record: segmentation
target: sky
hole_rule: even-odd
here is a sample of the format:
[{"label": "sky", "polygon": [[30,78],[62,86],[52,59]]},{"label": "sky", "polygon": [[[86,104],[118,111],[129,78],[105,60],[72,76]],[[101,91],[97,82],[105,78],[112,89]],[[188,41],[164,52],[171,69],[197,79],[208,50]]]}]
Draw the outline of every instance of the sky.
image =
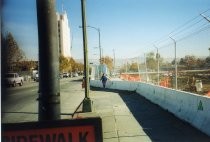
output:
[{"label": "sky", "polygon": [[[209,56],[208,48],[210,48],[210,23],[199,14],[203,13],[207,18],[210,17],[210,0],[86,0],[86,13],[87,25],[95,27],[100,29],[101,37],[101,47],[103,51],[103,55],[113,57],[114,52],[116,58],[133,58],[144,54],[151,51],[156,52],[155,46],[160,49],[161,54],[169,57],[173,56],[173,41],[168,37],[171,37],[177,41],[177,48],[178,56],[182,57],[187,54],[195,54],[198,56]],[[11,32],[14,36],[19,45],[25,53],[28,59],[38,60],[38,40],[36,6],[36,0],[4,0],[2,7],[2,30],[4,33]],[[69,19],[72,39],[72,57],[75,59],[83,59],[82,29],[78,27],[82,25],[81,12],[81,0],[56,0],[56,10],[59,12],[66,11]],[[99,58],[98,39],[98,32],[91,28],[87,28],[88,45],[89,59],[94,58]]]}]

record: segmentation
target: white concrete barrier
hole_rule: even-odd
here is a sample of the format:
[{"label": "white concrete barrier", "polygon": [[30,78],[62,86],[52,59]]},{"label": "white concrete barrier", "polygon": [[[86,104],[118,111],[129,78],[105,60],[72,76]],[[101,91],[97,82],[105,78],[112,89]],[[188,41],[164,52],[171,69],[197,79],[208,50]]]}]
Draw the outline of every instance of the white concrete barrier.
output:
[{"label": "white concrete barrier", "polygon": [[[210,98],[208,97],[202,96],[195,94],[176,90],[158,86],[150,84],[138,82],[120,81],[108,81],[106,87],[107,88],[114,89],[131,91],[135,91],[142,96],[154,103],[157,104],[164,109],[167,110],[172,113],[179,118],[187,122],[198,129],[210,136]],[[91,86],[98,87],[102,87],[102,83],[98,80],[91,80],[90,82]]]}]

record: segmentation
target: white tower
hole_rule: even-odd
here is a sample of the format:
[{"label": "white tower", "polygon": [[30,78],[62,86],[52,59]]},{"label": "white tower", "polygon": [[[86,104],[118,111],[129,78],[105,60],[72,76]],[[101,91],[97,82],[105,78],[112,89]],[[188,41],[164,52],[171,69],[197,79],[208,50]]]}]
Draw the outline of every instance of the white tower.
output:
[{"label": "white tower", "polygon": [[65,12],[62,14],[57,13],[58,30],[59,48],[60,55],[61,55],[68,58],[71,57],[71,40],[70,29],[68,19],[66,12]]}]

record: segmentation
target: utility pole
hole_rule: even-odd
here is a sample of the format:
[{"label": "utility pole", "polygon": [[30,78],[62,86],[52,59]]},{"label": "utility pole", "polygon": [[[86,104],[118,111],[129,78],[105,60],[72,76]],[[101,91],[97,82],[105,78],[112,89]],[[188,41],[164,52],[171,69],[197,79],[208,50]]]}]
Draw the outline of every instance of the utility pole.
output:
[{"label": "utility pole", "polygon": [[176,50],[176,43],[175,38],[174,40],[171,36],[170,38],[173,40],[174,44],[175,54],[175,60],[174,58],[175,62],[175,88],[177,91],[177,63]]},{"label": "utility pole", "polygon": [[144,56],[145,60],[145,66],[146,70],[145,68],[146,72],[146,82],[148,82],[148,78],[147,65],[147,57],[145,52]]},{"label": "utility pole", "polygon": [[158,46],[157,48],[154,44],[154,46],[157,50],[156,58],[157,60],[157,66],[158,80],[158,86],[159,84],[160,80],[159,82],[160,78],[159,67],[159,53]]},{"label": "utility pole", "polygon": [[210,48],[208,49],[209,51],[209,58],[210,56]]},{"label": "utility pole", "polygon": [[92,110],[91,99],[90,101],[89,94],[90,87],[89,82],[89,71],[88,54],[87,40],[86,23],[86,5],[85,0],[81,0],[82,17],[82,22],[83,38],[83,42],[84,58],[84,67],[85,73],[84,71],[85,75],[85,98],[83,102],[83,112],[91,112]]},{"label": "utility pole", "polygon": [[140,61],[139,63],[140,57],[137,57],[137,62],[138,68],[139,80],[140,81],[141,80],[140,71]]},{"label": "utility pole", "polygon": [[114,56],[113,63],[113,72],[115,75],[115,49],[113,49],[113,58]]},{"label": "utility pole", "polygon": [[39,121],[53,120],[57,120],[60,119],[60,94],[59,73],[59,60],[58,39],[57,20],[55,8],[55,1],[43,0],[36,0],[37,8],[38,31],[39,49],[39,99],[38,97],[39,105],[39,118],[38,116]]}]

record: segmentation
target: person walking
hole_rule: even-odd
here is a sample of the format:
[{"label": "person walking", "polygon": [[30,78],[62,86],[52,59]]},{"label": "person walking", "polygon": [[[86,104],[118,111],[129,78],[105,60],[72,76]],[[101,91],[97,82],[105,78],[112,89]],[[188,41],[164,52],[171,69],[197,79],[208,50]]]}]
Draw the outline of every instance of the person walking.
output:
[{"label": "person walking", "polygon": [[103,87],[104,89],[106,87],[106,83],[108,78],[106,77],[104,73],[103,74],[100,80],[102,81]]}]

